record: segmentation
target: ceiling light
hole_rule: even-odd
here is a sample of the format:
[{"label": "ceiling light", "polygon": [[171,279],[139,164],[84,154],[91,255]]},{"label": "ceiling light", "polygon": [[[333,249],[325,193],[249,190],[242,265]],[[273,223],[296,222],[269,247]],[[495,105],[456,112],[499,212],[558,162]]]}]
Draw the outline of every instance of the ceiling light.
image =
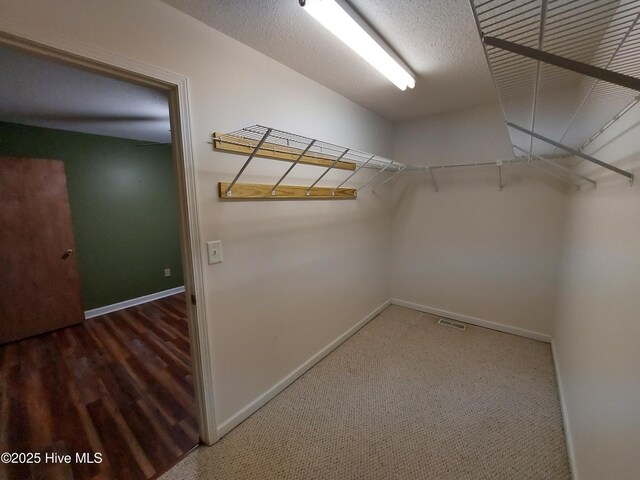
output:
[{"label": "ceiling light", "polygon": [[304,10],[351,48],[399,88],[403,90],[415,87],[415,79],[413,73],[392,50],[354,10],[344,0],[299,0],[300,4]]}]

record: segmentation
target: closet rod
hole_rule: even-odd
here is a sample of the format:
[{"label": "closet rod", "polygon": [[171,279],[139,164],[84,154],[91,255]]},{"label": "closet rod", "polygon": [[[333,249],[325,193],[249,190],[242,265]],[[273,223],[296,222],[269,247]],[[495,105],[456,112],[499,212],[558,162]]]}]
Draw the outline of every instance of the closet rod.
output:
[{"label": "closet rod", "polygon": [[453,168],[473,167],[492,166],[499,166],[507,164],[518,163],[526,161],[527,160],[515,158],[509,158],[507,159],[501,159],[493,161],[483,162],[468,163],[446,164],[437,165],[421,166],[416,167],[413,169],[428,170],[444,169]]},{"label": "closet rod", "polygon": [[[433,173],[433,170],[454,168],[477,167],[491,166],[496,167],[528,162],[527,158],[517,157],[512,157],[510,158],[500,159],[492,161],[479,162],[446,164],[414,166],[407,167],[407,170],[424,170]],[[551,161],[550,159],[539,157],[539,160]],[[568,156],[560,156],[559,158],[571,158]],[[528,154],[527,150],[522,150]]]},{"label": "closet rod", "polygon": [[[504,187],[502,175],[502,167],[507,165],[516,164],[526,164],[531,167],[546,173],[562,181],[573,185],[579,190],[579,185],[567,179],[542,168],[529,159],[516,157],[512,158],[483,162],[465,163],[434,165],[427,166],[409,167],[408,170],[422,170],[430,174],[432,184],[434,192],[439,192],[439,187],[436,178],[434,174],[434,170],[439,169],[472,167],[498,167],[498,172],[499,189],[501,192]],[[538,161],[545,162],[566,170],[573,175],[578,176],[591,183],[595,183],[593,180],[571,171],[550,161],[550,160],[531,154],[525,150],[515,146],[512,147],[527,153]]]},{"label": "closet rod", "polygon": [[412,167],[406,168],[409,170],[422,170],[430,175],[433,191],[437,193],[439,190],[437,180],[434,174],[435,169],[459,168],[468,167],[481,167],[488,166],[497,167],[498,171],[498,181],[499,191],[502,191],[503,187],[504,187],[502,175],[502,166],[515,163],[521,163],[527,160],[512,158],[508,159],[503,159],[494,161],[486,162],[463,163],[435,165]]}]

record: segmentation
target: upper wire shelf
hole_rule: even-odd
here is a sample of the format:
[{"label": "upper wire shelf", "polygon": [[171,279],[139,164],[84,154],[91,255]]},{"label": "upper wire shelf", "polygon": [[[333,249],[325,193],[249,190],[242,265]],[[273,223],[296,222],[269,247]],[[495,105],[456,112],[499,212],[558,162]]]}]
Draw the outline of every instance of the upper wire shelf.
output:
[{"label": "upper wire shelf", "polygon": [[485,52],[506,121],[514,150],[523,151],[540,156],[554,155],[559,151],[569,152],[579,160],[586,160],[604,167],[626,177],[633,183],[633,175],[584,154],[584,149],[638,102],[638,89],[640,73],[640,0],[469,0],[484,47]]},{"label": "upper wire shelf", "polygon": [[[407,166],[384,157],[359,150],[345,147],[277,129],[260,125],[255,125],[223,134],[213,133],[213,145],[216,150],[248,155],[247,159],[231,182],[219,182],[220,198],[228,199],[356,199],[358,191],[372,182],[385,172],[393,172],[393,175],[375,186],[374,190],[407,169]],[[238,183],[239,178],[255,157],[260,157],[290,162],[290,166],[282,176],[271,184],[252,184]],[[306,186],[288,185],[282,183],[297,164],[318,166],[323,168],[321,175],[311,184]],[[335,187],[318,187],[317,185],[331,170],[346,170],[352,172]],[[377,174],[363,185],[357,188],[342,188],[363,168],[379,170]]]},{"label": "upper wire shelf", "polygon": [[391,164],[388,171],[395,171],[401,169],[403,165],[382,156],[369,153],[355,149],[345,147],[304,136],[260,125],[255,125],[224,134],[214,134],[214,143],[217,139],[221,143],[233,144],[234,142],[247,147],[254,148],[267,132],[271,130],[267,140],[268,145],[262,149],[276,153],[282,153],[289,154],[293,151],[302,151],[314,140],[313,144],[305,156],[332,161],[341,156],[344,151],[349,151],[339,160],[344,163],[349,162],[358,166],[367,163],[366,168],[379,169]]}]

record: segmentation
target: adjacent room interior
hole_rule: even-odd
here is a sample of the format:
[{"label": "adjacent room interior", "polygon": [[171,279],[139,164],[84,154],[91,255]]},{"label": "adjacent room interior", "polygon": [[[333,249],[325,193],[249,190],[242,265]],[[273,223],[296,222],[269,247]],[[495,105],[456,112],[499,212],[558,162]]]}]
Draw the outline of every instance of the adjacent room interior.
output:
[{"label": "adjacent room interior", "polygon": [[[640,185],[640,0],[435,0],[431,1],[295,0],[241,2],[230,0],[0,1],[0,130],[3,294],[0,305],[0,453],[9,455],[0,470],[7,478],[233,478],[512,479],[635,480],[640,469]],[[25,462],[27,453],[73,455],[69,461]],[[17,216],[40,205],[40,213]]]},{"label": "adjacent room interior", "polygon": [[[2,323],[0,339],[3,415],[3,451],[28,451],[64,455],[98,451],[104,461],[93,465],[50,465],[47,474],[70,478],[92,478],[99,475],[121,478],[129,474],[147,478],[165,470],[198,444],[199,438],[191,364],[180,237],[180,211],[171,140],[167,93],[82,70],[8,46],[0,46],[0,66],[11,73],[0,84],[0,162],[3,261]],[[6,478],[29,478],[30,465],[9,465]]]}]

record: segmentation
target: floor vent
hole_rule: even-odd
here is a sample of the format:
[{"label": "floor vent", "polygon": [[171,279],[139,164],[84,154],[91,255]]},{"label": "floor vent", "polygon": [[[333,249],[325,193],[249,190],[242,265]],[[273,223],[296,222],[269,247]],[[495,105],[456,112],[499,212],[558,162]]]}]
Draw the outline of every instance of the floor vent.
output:
[{"label": "floor vent", "polygon": [[452,320],[444,318],[440,318],[438,322],[438,324],[461,330],[465,330],[466,326],[462,323],[456,322]]}]

